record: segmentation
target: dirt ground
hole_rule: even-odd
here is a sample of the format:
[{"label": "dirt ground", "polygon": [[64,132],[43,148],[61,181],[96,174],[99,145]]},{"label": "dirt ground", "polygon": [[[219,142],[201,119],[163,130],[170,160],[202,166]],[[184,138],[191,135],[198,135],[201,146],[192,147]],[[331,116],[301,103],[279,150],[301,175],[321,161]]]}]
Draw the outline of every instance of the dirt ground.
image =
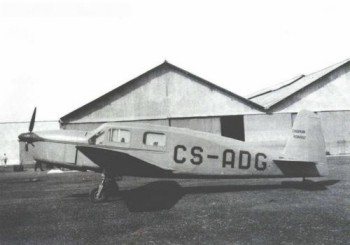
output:
[{"label": "dirt ground", "polygon": [[343,157],[329,158],[330,170],[330,177],[313,180],[318,184],[301,184],[299,179],[237,180],[175,180],[132,178],[125,178],[119,183],[121,190],[120,196],[112,197],[109,202],[101,204],[93,204],[88,199],[89,190],[99,184],[100,178],[99,174],[88,172],[71,172],[59,174],[47,174],[47,172],[35,172],[31,169],[17,173],[0,168],[0,244],[350,244],[350,158]]}]

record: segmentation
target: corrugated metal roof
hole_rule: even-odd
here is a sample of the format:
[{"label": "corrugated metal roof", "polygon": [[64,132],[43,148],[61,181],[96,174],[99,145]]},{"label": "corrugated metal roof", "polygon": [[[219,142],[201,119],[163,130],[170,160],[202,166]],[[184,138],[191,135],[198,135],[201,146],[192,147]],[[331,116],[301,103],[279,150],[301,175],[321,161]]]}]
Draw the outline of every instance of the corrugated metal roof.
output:
[{"label": "corrugated metal roof", "polygon": [[249,96],[249,99],[254,102],[261,105],[266,109],[269,109],[279,103],[286,99],[297,92],[319,80],[321,78],[333,71],[337,69],[341,66],[349,62],[350,58],[346,60],[336,64],[314,73],[307,75],[300,75],[289,80],[285,82],[278,84],[274,86],[260,91],[254,94]]},{"label": "corrugated metal roof", "polygon": [[189,77],[192,78],[200,83],[204,84],[212,89],[220,91],[230,97],[232,97],[246,105],[250,107],[259,111],[264,112],[264,108],[252,101],[231,92],[208,81],[180,68],[165,61],[165,62],[154,68],[137,77],[126,83],[107,93],[96,99],[69,113],[61,118],[60,121],[64,123],[69,121],[69,120],[80,112],[86,110],[84,109],[90,108],[97,104],[102,102],[112,95],[114,95],[118,93],[124,89],[132,86],[143,78],[154,72],[164,69],[176,71]]}]

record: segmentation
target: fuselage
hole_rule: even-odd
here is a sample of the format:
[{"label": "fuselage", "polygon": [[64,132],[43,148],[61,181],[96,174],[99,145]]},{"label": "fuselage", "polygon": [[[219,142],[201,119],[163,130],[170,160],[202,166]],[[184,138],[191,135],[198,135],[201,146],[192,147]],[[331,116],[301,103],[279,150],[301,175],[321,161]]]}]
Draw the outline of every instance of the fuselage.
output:
[{"label": "fuselage", "polygon": [[[119,161],[124,161],[124,167],[135,159],[163,170],[165,175],[184,176],[203,177],[207,176],[218,177],[254,178],[265,177],[285,177],[286,173],[274,162],[279,159],[284,160],[285,155],[263,148],[258,148],[248,143],[213,134],[188,129],[142,124],[108,123],[90,132],[82,131],[69,131],[65,130],[38,132],[32,133],[33,142],[29,146],[28,154],[32,154],[34,160],[47,163],[79,169],[90,169],[98,171],[102,168],[97,159],[87,157],[77,149],[77,146],[91,146],[99,148],[113,150],[117,157],[110,164],[117,166]],[[321,176],[319,172],[310,171],[287,177],[316,177]],[[125,171],[116,167],[117,171],[122,171],[121,175],[128,175],[143,176],[140,172]],[[124,157],[118,157],[118,153]]]}]

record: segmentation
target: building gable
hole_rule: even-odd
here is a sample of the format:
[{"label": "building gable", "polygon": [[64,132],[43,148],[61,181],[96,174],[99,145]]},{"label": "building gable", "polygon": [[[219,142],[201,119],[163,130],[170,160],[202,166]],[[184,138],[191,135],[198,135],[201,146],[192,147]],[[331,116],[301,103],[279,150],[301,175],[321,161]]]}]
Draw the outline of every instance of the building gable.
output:
[{"label": "building gable", "polygon": [[166,62],[161,65],[151,70],[101,97],[78,109],[61,118],[62,123],[106,122],[111,121],[124,121],[173,118],[201,117],[258,113],[264,109],[261,106],[219,87],[184,70],[183,70]]},{"label": "building gable", "polygon": [[[341,101],[341,97],[344,91],[347,87],[346,81],[350,81],[346,73],[348,73],[350,66],[350,60],[346,60],[344,61],[309,75],[302,75],[294,78],[287,82],[269,89],[266,89],[249,97],[253,101],[261,105],[270,112],[275,112],[279,111],[288,112],[296,112],[302,109],[307,108],[311,110],[339,110],[348,107],[349,101]],[[338,99],[329,100],[330,96],[336,97],[334,96],[339,96],[339,102],[337,102]],[[345,83],[342,82],[345,78]]]},{"label": "building gable", "polygon": [[316,83],[311,86],[307,87],[290,97],[290,98],[275,106],[273,110],[280,112],[297,112],[302,109],[306,109],[314,111],[334,111],[349,110],[350,106],[350,99],[349,95],[350,87],[350,74],[349,65],[338,69],[327,75],[323,77]]}]

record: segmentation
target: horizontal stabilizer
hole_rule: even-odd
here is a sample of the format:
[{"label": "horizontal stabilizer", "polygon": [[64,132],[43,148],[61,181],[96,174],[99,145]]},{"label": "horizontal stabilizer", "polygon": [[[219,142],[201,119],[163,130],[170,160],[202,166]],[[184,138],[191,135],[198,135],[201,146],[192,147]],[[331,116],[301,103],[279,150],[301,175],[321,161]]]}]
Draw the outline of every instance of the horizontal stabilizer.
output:
[{"label": "horizontal stabilizer", "polygon": [[285,176],[290,177],[319,177],[323,176],[328,175],[328,169],[326,164],[325,163],[321,163],[306,161],[286,160],[282,160],[281,159],[277,160],[274,160],[275,164],[278,166]]}]

